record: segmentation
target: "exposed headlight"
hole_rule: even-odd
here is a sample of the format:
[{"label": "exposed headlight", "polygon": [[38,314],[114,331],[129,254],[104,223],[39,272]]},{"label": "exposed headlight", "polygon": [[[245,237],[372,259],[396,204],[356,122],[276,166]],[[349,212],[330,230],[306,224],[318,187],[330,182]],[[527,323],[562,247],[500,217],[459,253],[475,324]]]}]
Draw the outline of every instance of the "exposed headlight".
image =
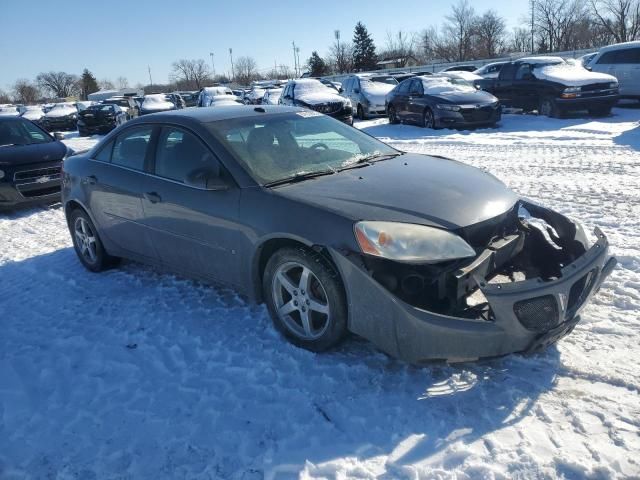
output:
[{"label": "exposed headlight", "polygon": [[449,111],[456,111],[456,112],[461,110],[461,107],[457,105],[445,104],[438,104],[435,106],[439,109]]},{"label": "exposed headlight", "polygon": [[379,221],[363,221],[355,224],[354,228],[357,241],[363,253],[400,262],[437,262],[472,257],[476,255],[474,249],[458,236],[450,232],[440,229],[421,225]]},{"label": "exposed headlight", "polygon": [[577,93],[581,92],[581,87],[577,86],[579,87],[573,86],[575,87],[568,87],[564,89],[563,93]]},{"label": "exposed headlight", "polygon": [[614,89],[618,88],[619,86],[618,82],[612,82],[609,84],[609,88]]},{"label": "exposed headlight", "polygon": [[2,170],[0,170],[0,179],[3,179],[5,176],[5,172]]}]

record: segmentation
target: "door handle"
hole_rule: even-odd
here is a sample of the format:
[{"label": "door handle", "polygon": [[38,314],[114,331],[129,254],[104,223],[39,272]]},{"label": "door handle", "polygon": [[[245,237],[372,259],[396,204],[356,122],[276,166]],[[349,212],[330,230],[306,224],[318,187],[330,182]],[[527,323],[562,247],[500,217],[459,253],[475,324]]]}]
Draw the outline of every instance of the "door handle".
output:
[{"label": "door handle", "polygon": [[86,177],[85,178],[85,183],[92,185],[94,185],[96,184],[98,179],[97,178],[95,175],[90,175]]},{"label": "door handle", "polygon": [[155,192],[146,192],[148,193],[144,193],[144,197],[149,201],[152,203],[157,203],[161,202],[161,197]]}]

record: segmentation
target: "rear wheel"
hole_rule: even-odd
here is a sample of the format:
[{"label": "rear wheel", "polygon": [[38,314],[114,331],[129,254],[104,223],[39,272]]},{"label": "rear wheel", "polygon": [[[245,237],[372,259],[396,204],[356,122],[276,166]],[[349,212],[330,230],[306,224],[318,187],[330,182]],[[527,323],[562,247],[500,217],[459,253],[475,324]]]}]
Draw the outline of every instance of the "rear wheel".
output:
[{"label": "rear wheel", "polygon": [[396,110],[394,106],[393,105],[389,105],[387,109],[388,118],[390,124],[397,124],[399,123],[399,119],[397,117]]},{"label": "rear wheel", "polygon": [[71,214],[69,218],[69,226],[75,250],[81,263],[89,270],[95,272],[100,272],[112,266],[117,263],[118,259],[107,254],[100,239],[96,228],[88,215],[84,210],[77,208]]},{"label": "rear wheel", "polygon": [[553,98],[549,97],[545,97],[541,99],[538,111],[539,114],[552,118],[560,118],[562,115],[562,110],[558,106]]},{"label": "rear wheel", "polygon": [[283,248],[275,253],[268,261],[263,278],[263,294],[275,327],[292,343],[300,347],[317,352],[323,351],[339,343],[346,336],[347,326],[347,308],[343,286],[338,274],[322,256],[304,248]]}]

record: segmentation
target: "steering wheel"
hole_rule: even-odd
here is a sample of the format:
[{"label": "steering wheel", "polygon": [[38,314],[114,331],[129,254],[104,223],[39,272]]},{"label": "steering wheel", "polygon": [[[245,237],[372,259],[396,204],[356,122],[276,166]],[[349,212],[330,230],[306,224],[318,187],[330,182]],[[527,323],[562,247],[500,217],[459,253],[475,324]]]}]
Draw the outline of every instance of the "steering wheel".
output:
[{"label": "steering wheel", "polygon": [[311,149],[319,149],[321,148],[327,150],[330,148],[324,143],[319,142],[314,144],[309,147]]}]

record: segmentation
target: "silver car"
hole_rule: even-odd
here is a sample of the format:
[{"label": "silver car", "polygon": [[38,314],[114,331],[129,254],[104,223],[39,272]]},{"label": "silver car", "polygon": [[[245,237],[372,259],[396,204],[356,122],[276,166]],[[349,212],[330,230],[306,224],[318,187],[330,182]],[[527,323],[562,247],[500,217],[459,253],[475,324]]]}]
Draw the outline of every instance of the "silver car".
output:
[{"label": "silver car", "polygon": [[619,83],[619,93],[622,98],[635,98],[640,100],[640,41],[635,41],[611,45],[603,48],[599,51],[598,55],[589,62],[587,68],[592,71],[606,73],[615,76]]},{"label": "silver car", "polygon": [[385,100],[387,95],[398,83],[396,79],[391,76],[385,75],[373,75],[362,74],[349,76],[342,84],[342,90],[341,95],[350,100],[356,112],[357,116],[361,121],[373,116],[382,116],[386,115]]}]

